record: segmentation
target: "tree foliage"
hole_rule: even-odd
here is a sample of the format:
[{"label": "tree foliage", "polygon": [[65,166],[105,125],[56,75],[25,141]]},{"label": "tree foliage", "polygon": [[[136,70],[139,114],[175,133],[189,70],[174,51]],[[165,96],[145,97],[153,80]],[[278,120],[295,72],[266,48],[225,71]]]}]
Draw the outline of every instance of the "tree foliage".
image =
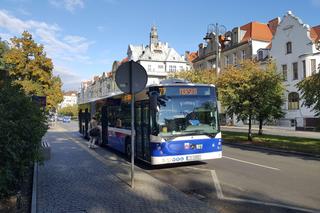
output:
[{"label": "tree foliage", "polygon": [[226,107],[226,112],[231,116],[235,114],[238,120],[249,120],[248,140],[252,140],[251,127],[251,123],[252,119],[258,119],[263,121],[268,119],[281,117],[283,114],[281,108],[283,101],[283,93],[284,89],[282,85],[281,78],[276,72],[274,64],[269,64],[266,69],[262,69],[258,63],[250,60],[242,62],[238,67],[229,67],[222,71],[218,79],[217,84],[219,91],[222,105]]},{"label": "tree foliage", "polygon": [[41,139],[44,135],[47,129],[44,113],[40,111],[39,107],[34,103],[32,102],[30,97],[27,97],[18,85],[11,86],[13,85],[9,79],[3,79],[3,75],[0,80],[5,83],[0,85],[0,156],[0,199],[9,195],[15,191],[19,186],[25,173],[26,173],[28,168],[36,161],[41,160],[40,149]]},{"label": "tree foliage", "polygon": [[6,68],[6,64],[4,60],[4,56],[9,49],[9,47],[7,43],[7,42],[1,40],[1,37],[0,40],[0,70],[5,70]]},{"label": "tree foliage", "polygon": [[58,113],[62,115],[67,116],[77,117],[78,115],[78,106],[76,105],[72,105],[67,106],[58,110]]},{"label": "tree foliage", "polygon": [[217,78],[216,71],[213,69],[207,69],[205,70],[191,70],[175,72],[170,73],[170,75],[168,76],[175,78],[180,78],[185,79],[193,83],[213,84],[216,82]]},{"label": "tree foliage", "polygon": [[275,119],[281,119],[285,114],[282,109],[284,103],[284,99],[283,95],[285,89],[282,80],[282,76],[279,74],[277,74],[276,67],[275,63],[269,63],[264,71],[262,69],[263,75],[261,75],[261,81],[257,88],[260,92],[260,99],[257,105],[257,114],[255,117],[259,122],[259,134],[262,134],[262,127],[265,122],[271,121]]},{"label": "tree foliage", "polygon": [[22,37],[20,38],[15,37],[11,39],[12,45],[11,49],[6,53],[4,58],[5,62],[8,66],[9,74],[12,78],[16,84],[21,85],[27,95],[47,96],[48,104],[47,109],[51,109],[56,107],[63,99],[61,88],[62,83],[59,77],[53,77],[52,72],[53,68],[53,64],[51,59],[47,57],[43,46],[36,43],[32,38],[32,35],[26,31],[22,33]]},{"label": "tree foliage", "polygon": [[53,76],[50,83],[50,87],[48,89],[46,93],[47,99],[47,106],[49,109],[53,109],[57,107],[57,104],[62,102],[63,100],[63,94],[61,90],[62,84],[62,82],[60,78],[61,77]]},{"label": "tree foliage", "polygon": [[313,107],[311,108],[315,111],[315,115],[318,116],[320,116],[320,66],[319,68],[319,72],[313,75],[306,78],[297,84],[299,90],[302,94],[303,101],[303,105],[307,106],[308,107]]}]

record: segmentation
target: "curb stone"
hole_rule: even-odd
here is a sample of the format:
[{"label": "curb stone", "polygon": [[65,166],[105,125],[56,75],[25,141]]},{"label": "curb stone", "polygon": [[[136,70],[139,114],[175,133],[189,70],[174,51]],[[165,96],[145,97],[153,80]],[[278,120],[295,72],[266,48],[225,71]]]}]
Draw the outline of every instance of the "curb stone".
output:
[{"label": "curb stone", "polygon": [[31,209],[31,213],[36,213],[37,211],[37,182],[38,168],[38,164],[36,161],[34,164],[33,181],[32,194]]}]

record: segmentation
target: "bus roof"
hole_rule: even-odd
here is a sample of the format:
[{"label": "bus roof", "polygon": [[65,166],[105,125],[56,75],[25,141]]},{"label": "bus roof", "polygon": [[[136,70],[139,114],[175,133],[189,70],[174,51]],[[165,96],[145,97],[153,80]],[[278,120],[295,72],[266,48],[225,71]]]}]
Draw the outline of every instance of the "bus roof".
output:
[{"label": "bus roof", "polygon": [[165,86],[210,86],[215,87],[215,85],[211,84],[204,84],[192,83],[188,81],[183,79],[178,79],[175,78],[171,79],[167,79],[160,81],[160,84],[152,84],[147,86],[146,88],[150,87]]},{"label": "bus roof", "polygon": [[150,87],[154,87],[169,86],[206,86],[215,87],[215,85],[211,84],[199,84],[189,83],[173,84],[165,83],[167,84],[152,84],[147,86],[146,88]]},{"label": "bus roof", "polygon": [[[171,86],[206,86],[215,87],[215,85],[213,84],[205,84],[191,83],[188,81],[180,79],[167,79],[160,81],[160,84],[155,84],[147,85],[146,88],[154,87]],[[115,91],[104,96],[93,98],[92,99],[87,101],[88,102],[78,103],[80,104],[84,104],[93,102],[104,99],[112,97],[123,94],[123,92],[121,91]]]}]

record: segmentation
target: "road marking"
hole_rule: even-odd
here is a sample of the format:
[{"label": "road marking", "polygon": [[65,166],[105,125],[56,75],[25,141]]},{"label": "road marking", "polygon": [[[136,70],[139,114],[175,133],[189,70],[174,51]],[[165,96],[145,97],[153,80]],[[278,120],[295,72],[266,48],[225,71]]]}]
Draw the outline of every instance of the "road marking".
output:
[{"label": "road marking", "polygon": [[251,162],[246,161],[234,158],[225,156],[222,157],[225,158],[236,161],[248,164],[257,166],[269,169],[280,171],[280,169],[278,168],[268,166],[264,165],[258,164]]},{"label": "road marking", "polygon": [[220,199],[224,199],[224,197],[220,183],[216,174],[215,170],[211,170],[211,176],[212,176],[215,187],[217,193],[217,197]]}]

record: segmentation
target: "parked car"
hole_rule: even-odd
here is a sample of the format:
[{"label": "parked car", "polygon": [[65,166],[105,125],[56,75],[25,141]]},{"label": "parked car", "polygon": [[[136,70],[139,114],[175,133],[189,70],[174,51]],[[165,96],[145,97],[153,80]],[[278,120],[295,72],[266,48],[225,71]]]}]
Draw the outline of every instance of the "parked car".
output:
[{"label": "parked car", "polygon": [[63,123],[70,123],[71,121],[71,116],[64,116],[63,119]]}]

